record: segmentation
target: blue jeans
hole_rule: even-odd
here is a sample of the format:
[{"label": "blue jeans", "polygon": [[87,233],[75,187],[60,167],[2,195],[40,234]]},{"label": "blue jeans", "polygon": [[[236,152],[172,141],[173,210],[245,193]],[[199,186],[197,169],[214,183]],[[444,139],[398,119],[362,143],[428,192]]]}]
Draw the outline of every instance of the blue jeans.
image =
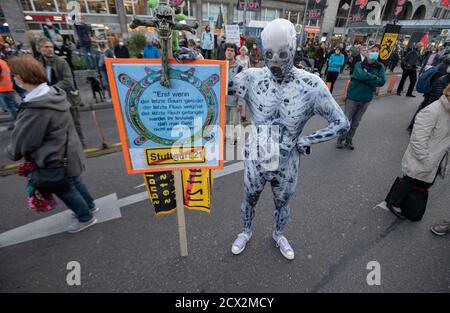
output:
[{"label": "blue jeans", "polygon": [[70,183],[71,185],[70,190],[63,192],[59,192],[55,194],[65,203],[68,208],[74,212],[80,222],[83,223],[91,220],[93,216],[90,210],[95,207],[94,201],[92,197],[84,184],[79,176],[69,177]]},{"label": "blue jeans", "polygon": [[17,117],[17,111],[19,107],[15,99],[15,93],[14,91],[12,92],[0,92],[0,104],[2,107],[7,109],[10,113],[14,121]]},{"label": "blue jeans", "polygon": [[106,70],[100,69],[100,73],[102,80],[103,85],[107,91],[109,96],[110,98],[111,96],[111,94],[109,84],[108,78]]}]

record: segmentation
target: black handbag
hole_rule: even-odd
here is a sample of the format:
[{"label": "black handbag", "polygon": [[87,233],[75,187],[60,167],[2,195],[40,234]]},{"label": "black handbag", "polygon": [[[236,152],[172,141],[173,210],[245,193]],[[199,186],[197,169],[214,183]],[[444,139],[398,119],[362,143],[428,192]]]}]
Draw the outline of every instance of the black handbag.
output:
[{"label": "black handbag", "polygon": [[41,192],[46,194],[53,193],[68,191],[70,189],[71,185],[68,177],[66,171],[68,163],[67,159],[68,141],[69,135],[67,131],[67,136],[65,146],[65,150],[63,158],[60,162],[59,166],[55,167],[42,168],[38,168],[29,174],[30,182],[33,187]]},{"label": "black handbag", "polygon": [[[410,189],[407,194],[403,199],[401,203],[400,208],[403,214],[408,220],[413,221],[420,221],[425,213],[428,197],[428,188],[421,188],[417,186],[405,187]],[[388,194],[385,201],[389,203],[393,194],[399,189],[406,188],[402,185],[404,184],[403,178],[397,177]]]},{"label": "black handbag", "polygon": [[405,217],[412,221],[420,221],[422,218],[425,212],[428,199],[428,189],[424,188],[414,187],[403,201],[401,209]]}]

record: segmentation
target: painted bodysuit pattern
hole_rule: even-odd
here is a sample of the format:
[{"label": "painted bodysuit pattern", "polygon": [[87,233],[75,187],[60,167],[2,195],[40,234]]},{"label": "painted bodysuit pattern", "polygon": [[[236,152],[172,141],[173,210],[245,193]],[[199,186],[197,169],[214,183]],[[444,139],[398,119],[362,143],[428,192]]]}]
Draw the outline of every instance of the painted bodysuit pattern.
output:
[{"label": "painted bodysuit pattern", "polygon": [[[290,213],[289,203],[297,185],[300,154],[309,153],[311,145],[332,139],[348,131],[349,123],[343,112],[334,99],[325,84],[318,76],[296,68],[292,66],[282,78],[274,76],[267,66],[263,68],[251,68],[237,75],[234,80],[233,88],[238,96],[244,98],[247,104],[252,122],[255,127],[269,125],[278,125],[280,138],[278,167],[268,171],[263,168],[262,161],[255,158],[250,158],[250,146],[247,141],[244,151],[245,159],[244,183],[245,187],[243,201],[241,207],[241,215],[244,226],[244,232],[251,233],[252,223],[255,214],[255,207],[267,181],[271,183],[275,206],[274,216],[275,222],[275,231],[276,235],[282,235]],[[310,118],[315,115],[319,115],[326,119],[330,125],[307,136],[301,136],[302,130]]]}]

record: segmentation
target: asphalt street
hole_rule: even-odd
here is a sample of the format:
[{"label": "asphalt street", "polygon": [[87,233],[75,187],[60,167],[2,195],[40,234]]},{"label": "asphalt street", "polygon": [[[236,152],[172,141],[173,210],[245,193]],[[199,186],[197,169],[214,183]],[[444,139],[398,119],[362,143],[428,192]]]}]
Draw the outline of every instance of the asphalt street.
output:
[{"label": "asphalt street", "polygon": [[[180,258],[176,214],[156,218],[149,200],[121,207],[122,217],[99,224],[76,235],[63,233],[7,247],[0,248],[0,292],[276,292],[281,293],[306,292],[450,292],[450,237],[436,237],[428,230],[432,224],[450,218],[450,179],[438,180],[431,190],[428,208],[423,220],[417,223],[402,221],[377,206],[384,198],[396,176],[401,174],[400,162],[409,138],[406,128],[421,99],[392,96],[377,99],[371,104],[354,139],[356,150],[336,150],[334,141],[314,146],[310,156],[302,157],[299,184],[291,204],[292,214],[285,232],[296,253],[296,259],[290,262],[283,258],[271,237],[273,226],[273,203],[270,187],[266,186],[258,204],[252,239],[243,253],[235,257],[230,250],[232,242],[242,229],[239,212],[243,187],[243,171],[238,171],[215,180],[212,213],[186,211],[186,221],[189,257]],[[134,188],[143,183],[143,176],[126,174],[122,153],[116,153],[88,159],[88,171],[82,176],[96,199],[116,192],[119,199],[143,192],[146,188]],[[64,211],[64,206],[45,214],[38,214],[28,210],[25,197],[25,179],[17,176],[0,177],[1,216],[0,234],[20,226]],[[67,263],[75,260],[81,264],[81,286],[70,287],[66,282]],[[370,271],[366,268],[370,261],[379,261],[381,272],[381,286],[369,286],[366,279]],[[110,110],[101,110],[99,114],[104,127],[109,129],[107,139],[112,141],[114,119]],[[303,132],[310,132],[326,124],[321,118],[313,118]]]}]

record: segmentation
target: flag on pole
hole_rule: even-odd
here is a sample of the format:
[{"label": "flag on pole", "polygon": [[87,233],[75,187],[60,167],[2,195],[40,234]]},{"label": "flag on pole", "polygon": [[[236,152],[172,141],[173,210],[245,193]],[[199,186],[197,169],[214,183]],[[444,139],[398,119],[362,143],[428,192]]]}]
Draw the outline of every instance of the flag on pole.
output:
[{"label": "flag on pole", "polygon": [[219,13],[216,23],[216,28],[221,29],[223,28],[223,16],[221,8],[223,7],[219,6]]},{"label": "flag on pole", "polygon": [[423,45],[423,49],[427,49],[426,48],[428,45],[429,38],[428,34],[430,33],[426,32],[425,33],[421,41],[421,42]]}]

